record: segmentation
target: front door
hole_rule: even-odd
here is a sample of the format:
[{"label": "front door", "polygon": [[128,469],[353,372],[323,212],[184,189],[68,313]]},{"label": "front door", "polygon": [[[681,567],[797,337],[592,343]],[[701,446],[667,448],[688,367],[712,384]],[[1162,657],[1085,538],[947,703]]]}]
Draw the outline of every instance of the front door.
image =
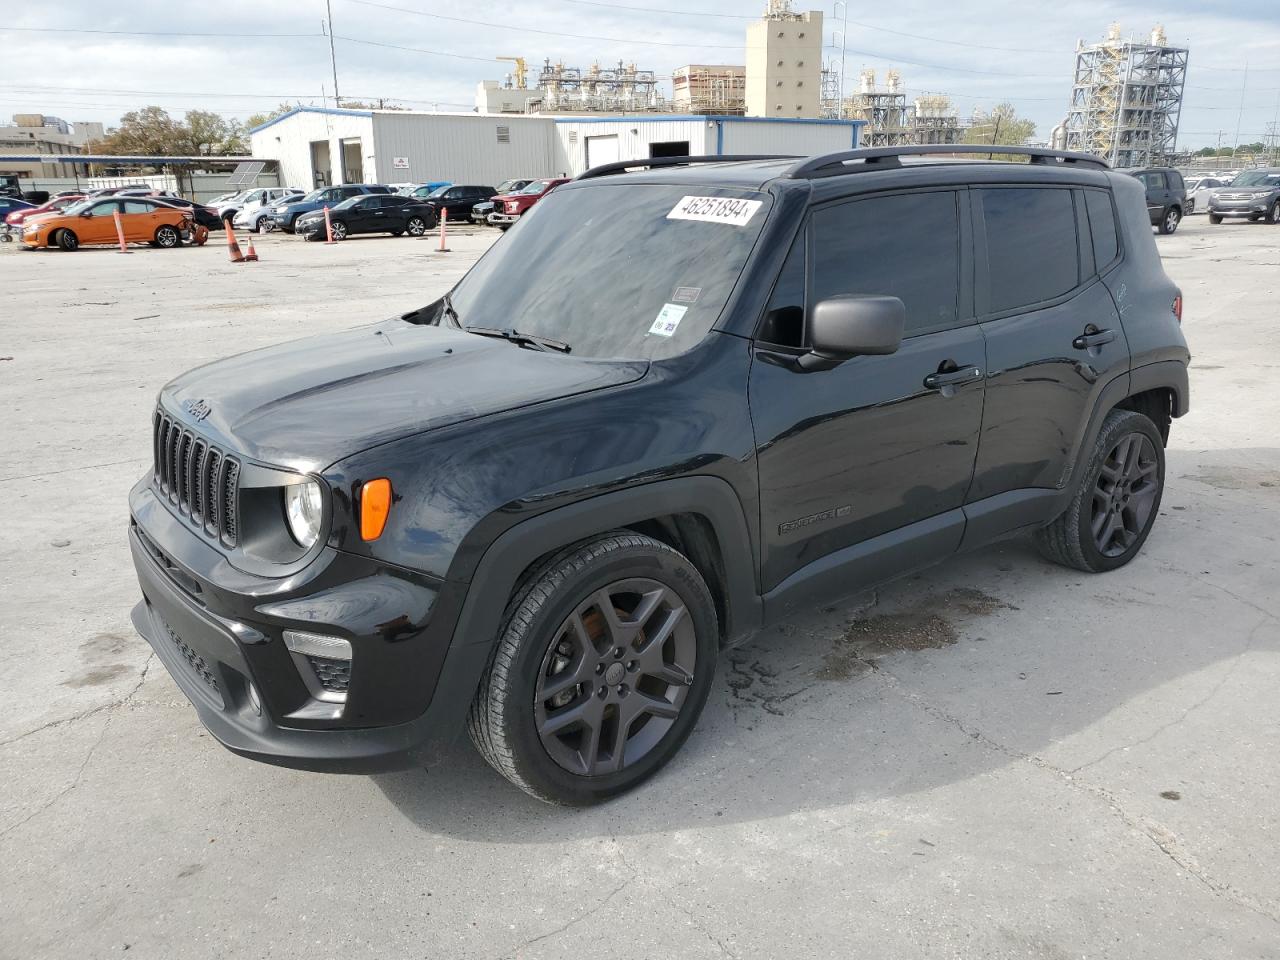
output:
[{"label": "front door", "polygon": [[[964,527],[960,510],[971,482],[982,416],[984,343],[972,314],[965,192],[949,190],[904,193],[842,202],[816,210],[783,269],[756,346],[748,393],[756,436],[762,534],[762,588],[766,593],[820,575],[856,591],[858,584],[839,580],[846,557],[880,555],[876,572],[889,576],[918,553],[909,545],[927,543],[932,560],[957,548]],[[879,294],[900,297],[908,310],[904,340],[894,355],[857,357],[829,370],[805,372],[786,361],[804,350],[806,320],[819,300],[843,294]]]},{"label": "front door", "polygon": [[82,214],[78,224],[74,229],[81,244],[111,243],[118,239],[113,215],[120,209],[120,201],[114,198],[98,201],[86,211],[87,215]]}]

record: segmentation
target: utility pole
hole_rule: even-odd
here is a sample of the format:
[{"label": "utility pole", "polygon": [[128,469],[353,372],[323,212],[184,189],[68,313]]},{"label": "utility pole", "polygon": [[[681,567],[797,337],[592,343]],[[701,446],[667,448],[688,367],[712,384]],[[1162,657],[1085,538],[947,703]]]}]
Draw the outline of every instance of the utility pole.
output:
[{"label": "utility pole", "polygon": [[1232,153],[1233,159],[1238,150],[1240,139],[1242,117],[1246,96],[1248,73],[1248,60],[1246,59],[1244,63],[1244,70],[1239,111],[1238,112],[1235,142]]},{"label": "utility pole", "polygon": [[338,91],[338,81],[336,67],[336,55],[335,51],[331,7],[331,0],[325,0],[328,25],[327,31],[331,55],[331,61],[334,89],[334,101],[336,107],[340,107],[340,99]]},{"label": "utility pole", "polygon": [[841,48],[841,64],[839,79],[837,118],[843,118],[847,41],[847,3],[843,0],[835,0],[833,7],[833,17],[840,16],[842,20],[842,25],[840,34]]}]

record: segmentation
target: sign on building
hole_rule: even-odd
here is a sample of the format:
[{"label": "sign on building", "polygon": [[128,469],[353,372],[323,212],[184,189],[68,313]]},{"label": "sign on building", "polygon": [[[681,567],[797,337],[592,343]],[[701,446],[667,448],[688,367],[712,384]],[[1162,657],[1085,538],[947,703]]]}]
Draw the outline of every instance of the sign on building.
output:
[{"label": "sign on building", "polygon": [[409,157],[393,157],[393,169],[402,169],[406,170],[409,169]]}]

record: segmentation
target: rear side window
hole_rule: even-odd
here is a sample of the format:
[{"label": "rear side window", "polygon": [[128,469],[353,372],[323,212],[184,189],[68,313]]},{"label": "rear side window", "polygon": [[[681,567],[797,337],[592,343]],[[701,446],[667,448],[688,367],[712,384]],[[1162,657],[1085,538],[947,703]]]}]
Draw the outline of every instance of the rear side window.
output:
[{"label": "rear side window", "polygon": [[1146,171],[1137,175],[1138,179],[1142,181],[1147,190],[1163,190],[1166,186],[1166,181],[1163,173],[1154,171]]},{"label": "rear side window", "polygon": [[1090,227],[1095,262],[1100,272],[1115,259],[1119,251],[1115,219],[1110,197],[1107,193],[1095,190],[1085,190],[1084,194]]},{"label": "rear side window", "polygon": [[144,201],[136,200],[125,200],[123,203],[123,212],[126,214],[145,214],[155,212],[154,206]]},{"label": "rear side window", "polygon": [[989,275],[989,295],[988,312],[998,313],[1051,300],[1072,290],[1079,281],[1076,219],[1070,190],[1058,188],[1009,188],[980,190],[987,246]]},{"label": "rear side window", "polygon": [[841,294],[874,294],[896,296],[904,302],[907,314],[905,334],[909,336],[956,325],[958,314],[960,239],[956,193],[938,192],[870,198],[820,210],[813,217],[814,242],[813,303]]}]

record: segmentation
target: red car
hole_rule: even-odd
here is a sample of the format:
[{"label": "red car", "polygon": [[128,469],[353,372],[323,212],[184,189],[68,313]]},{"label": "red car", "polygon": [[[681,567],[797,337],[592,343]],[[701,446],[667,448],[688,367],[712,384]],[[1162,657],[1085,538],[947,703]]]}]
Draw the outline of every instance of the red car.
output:
[{"label": "red car", "polygon": [[51,199],[42,205],[29,209],[15,211],[5,216],[5,224],[11,227],[20,227],[27,218],[43,214],[60,212],[72,204],[84,199],[84,195],[74,194]]},{"label": "red car", "polygon": [[488,219],[488,223],[504,230],[508,229],[529,209],[554,188],[569,181],[570,178],[551,178],[532,181],[518,192],[492,197],[494,208]]}]

